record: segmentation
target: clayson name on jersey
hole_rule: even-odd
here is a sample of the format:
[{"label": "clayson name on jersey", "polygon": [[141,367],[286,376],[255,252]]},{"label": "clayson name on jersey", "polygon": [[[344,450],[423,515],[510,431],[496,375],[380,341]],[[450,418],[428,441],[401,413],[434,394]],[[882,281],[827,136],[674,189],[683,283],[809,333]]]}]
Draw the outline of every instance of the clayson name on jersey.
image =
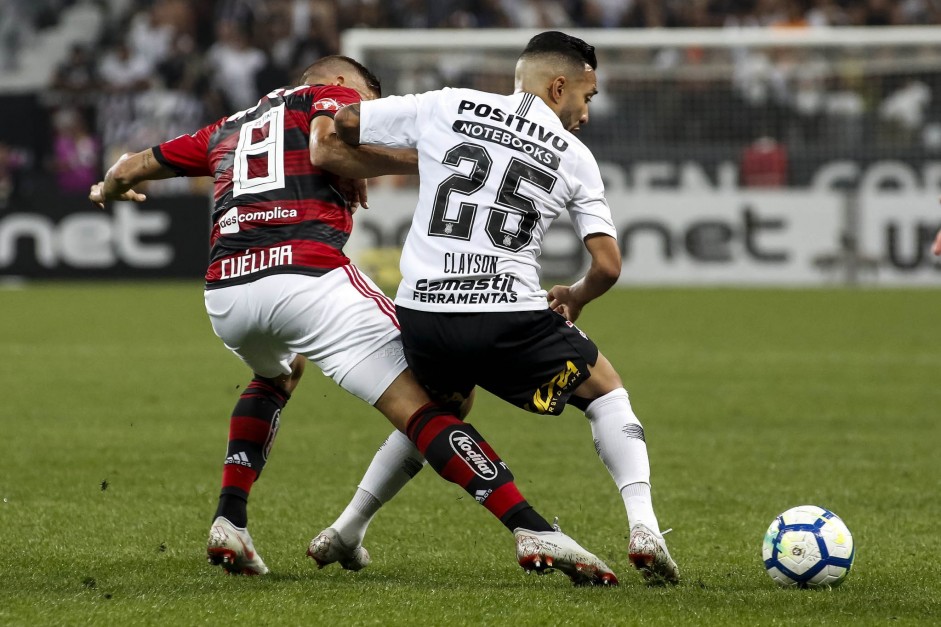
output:
[{"label": "clayson name on jersey", "polygon": [[501,145],[526,154],[538,162],[554,170],[559,170],[560,159],[557,153],[544,146],[525,139],[520,134],[556,149],[560,153],[566,151],[569,146],[568,142],[551,131],[538,124],[485,103],[478,104],[468,100],[462,100],[458,107],[458,114],[472,112],[475,116],[499,122],[516,133],[495,126],[462,119],[454,120],[452,130],[468,137]]},{"label": "clayson name on jersey", "polygon": [[444,263],[443,272],[447,274],[496,274],[498,257],[494,255],[490,255],[471,253],[456,253],[448,252],[444,254]]}]

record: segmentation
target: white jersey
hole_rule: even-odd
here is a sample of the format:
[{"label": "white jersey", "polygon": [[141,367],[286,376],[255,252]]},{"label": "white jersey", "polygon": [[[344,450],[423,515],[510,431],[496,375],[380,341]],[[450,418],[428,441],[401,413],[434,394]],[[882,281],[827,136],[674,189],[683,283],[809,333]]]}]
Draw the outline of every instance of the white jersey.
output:
[{"label": "white jersey", "polygon": [[555,113],[537,96],[525,92],[507,96],[466,89],[446,89],[419,94],[361,102],[361,143],[418,148],[420,185],[418,205],[401,256],[402,279],[394,302],[404,308],[440,312],[518,311],[547,309],[546,291],[540,286],[538,261],[544,236],[553,220],[567,210],[580,239],[596,232],[616,236],[597,163],[588,148],[563,127]]}]

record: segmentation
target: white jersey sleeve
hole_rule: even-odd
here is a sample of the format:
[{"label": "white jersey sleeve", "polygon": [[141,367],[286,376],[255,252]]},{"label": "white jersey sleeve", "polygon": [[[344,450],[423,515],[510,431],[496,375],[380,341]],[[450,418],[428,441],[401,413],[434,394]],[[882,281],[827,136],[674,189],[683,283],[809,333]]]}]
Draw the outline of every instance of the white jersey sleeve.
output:
[{"label": "white jersey sleeve", "polygon": [[420,134],[419,121],[422,117],[423,102],[433,99],[434,91],[427,94],[398,96],[391,96],[377,100],[360,102],[360,142],[397,148],[414,148],[417,144]]},{"label": "white jersey sleeve", "polygon": [[567,208],[576,233],[582,240],[589,235],[596,234],[605,234],[617,238],[616,231],[608,204],[604,195],[604,187],[599,168],[595,159],[586,148],[583,152],[588,153],[578,161],[572,181],[573,193]]}]

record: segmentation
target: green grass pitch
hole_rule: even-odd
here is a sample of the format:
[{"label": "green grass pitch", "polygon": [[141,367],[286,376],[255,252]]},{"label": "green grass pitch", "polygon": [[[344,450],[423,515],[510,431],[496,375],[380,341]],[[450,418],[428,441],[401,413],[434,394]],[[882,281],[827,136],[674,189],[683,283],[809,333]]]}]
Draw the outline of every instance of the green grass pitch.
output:
[{"label": "green grass pitch", "polygon": [[[276,449],[252,495],[250,529],[273,574],[263,578],[227,577],[204,561],[205,540],[216,500],[231,408],[249,373],[212,334],[198,283],[52,284],[0,291],[0,436],[0,625],[563,625],[694,625],[939,624],[941,487],[941,291],[930,290],[621,290],[588,307],[579,323],[619,369],[646,430],[652,464],[655,506],[684,579],[676,588],[646,588],[626,562],[626,518],[614,485],[594,453],[587,421],[575,409],[555,418],[531,416],[482,394],[471,418],[514,471],[524,495],[547,517],[559,516],[563,529],[606,560],[622,579],[617,589],[576,589],[560,574],[527,577],[515,563],[513,538],[482,507],[426,468],[375,520],[366,539],[374,564],[359,573],[317,568],[304,554],[310,538],[340,513],[388,426],[380,415],[310,368],[284,414]],[[800,503],[827,506],[845,519],[857,542],[857,564],[842,588],[827,591],[781,590],[765,575],[760,556],[762,535],[775,514]]]}]

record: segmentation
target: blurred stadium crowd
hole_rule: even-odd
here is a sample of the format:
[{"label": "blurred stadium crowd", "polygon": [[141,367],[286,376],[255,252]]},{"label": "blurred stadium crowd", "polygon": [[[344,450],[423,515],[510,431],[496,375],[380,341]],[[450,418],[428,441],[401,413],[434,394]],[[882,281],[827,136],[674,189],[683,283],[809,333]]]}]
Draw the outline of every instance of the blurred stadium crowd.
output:
[{"label": "blurred stadium crowd", "polygon": [[[291,82],[308,63],[321,56],[339,52],[341,32],[351,28],[430,28],[715,27],[797,28],[941,24],[941,3],[937,0],[215,0],[0,0],[0,98],[4,95],[4,79],[22,71],[21,57],[43,34],[68,26],[68,11],[80,8],[93,14],[95,27],[72,38],[60,58],[48,54],[48,83],[35,91],[49,122],[42,126],[45,145],[17,145],[0,133],[0,208],[5,207],[28,171],[52,172],[62,194],[81,194],[100,176],[101,168],[125,150],[137,150],[198,127],[222,115],[251,106],[262,93]],[[865,93],[823,71],[815,81],[813,61],[804,62],[798,78],[793,59],[756,60],[753,56],[734,60],[740,68],[732,83],[720,80],[718,90],[693,80],[677,83],[673,94],[663,89],[666,83],[612,77],[633,119],[623,121],[625,137],[644,149],[678,140],[740,139],[750,141],[769,135],[775,141],[800,141],[779,122],[809,110],[798,132],[825,140],[818,128],[822,113],[843,110],[849,120],[867,108]],[[926,77],[910,77],[886,85],[877,106],[893,98],[898,119],[922,130],[930,123],[930,105],[941,106],[937,71]],[[684,63],[703,61],[702,51],[689,50],[640,59],[627,56],[613,60],[628,70],[638,63],[663,67],[679,63],[668,55],[685,55]],[[386,81],[386,92],[404,91],[415,83]],[[171,193],[175,184],[186,187],[192,183],[182,180],[164,187]],[[736,108],[751,107],[752,116],[739,115]],[[823,82],[829,99],[820,101]],[[702,116],[688,115],[694,105]],[[602,106],[599,115],[613,110]]]}]

